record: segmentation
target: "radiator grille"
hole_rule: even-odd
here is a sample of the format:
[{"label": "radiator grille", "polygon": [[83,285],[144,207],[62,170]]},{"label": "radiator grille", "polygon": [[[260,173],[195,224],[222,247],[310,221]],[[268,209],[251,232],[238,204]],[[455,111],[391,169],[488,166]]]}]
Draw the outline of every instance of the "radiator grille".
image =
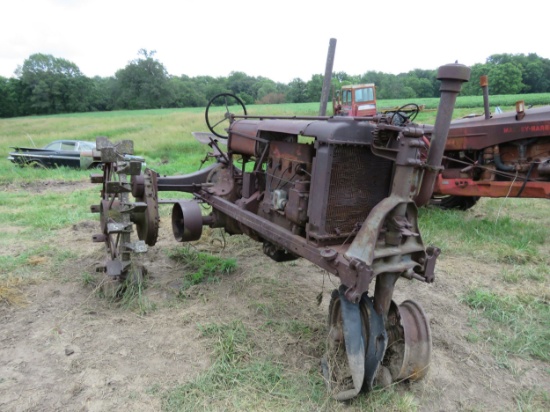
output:
[{"label": "radiator grille", "polygon": [[339,236],[350,233],[364,222],[372,208],[389,194],[391,180],[392,162],[374,155],[363,147],[338,145],[334,147],[332,168],[326,214],[326,222],[325,227],[326,233]]}]

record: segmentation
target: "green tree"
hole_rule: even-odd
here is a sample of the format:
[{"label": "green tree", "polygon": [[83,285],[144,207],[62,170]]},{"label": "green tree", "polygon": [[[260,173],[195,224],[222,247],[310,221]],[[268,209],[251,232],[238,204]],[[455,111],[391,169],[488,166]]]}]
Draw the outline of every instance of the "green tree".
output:
[{"label": "green tree", "polygon": [[437,85],[436,70],[431,70],[415,69],[407,73],[405,80],[405,85],[411,87],[415,92],[417,97],[436,97],[440,94]]},{"label": "green tree", "polygon": [[390,75],[380,72],[372,71],[368,71],[359,77],[359,83],[375,83],[376,93],[377,99],[384,98],[384,90],[385,78]]},{"label": "green tree", "polygon": [[489,84],[493,94],[497,95],[508,94],[516,94],[520,92],[524,86],[522,82],[522,74],[520,69],[512,63],[505,63],[492,66],[490,69],[488,74],[490,83]]},{"label": "green tree", "polygon": [[[483,91],[481,87],[479,82],[481,76],[489,74],[489,71],[492,66],[489,64],[483,64],[479,63],[470,67],[471,71],[470,80],[462,85],[460,95],[469,96],[478,96],[483,94]],[[489,92],[492,92],[491,82],[489,78]]]},{"label": "green tree", "polygon": [[169,86],[169,77],[164,65],[154,58],[156,51],[148,51],[145,49],[140,49],[138,53],[140,57],[132,61],[123,69],[118,70],[115,75],[118,85],[118,94],[115,100],[116,108],[133,109],[143,109],[167,107],[169,102],[173,101],[172,91]]},{"label": "green tree", "polygon": [[324,76],[320,74],[314,74],[311,78],[306,84],[308,99],[308,101],[313,102],[319,102],[321,99],[322,89],[324,80]]},{"label": "green tree", "polygon": [[17,69],[16,73],[22,83],[22,96],[25,103],[24,112],[30,114],[50,114],[67,112],[86,111],[90,109],[89,98],[92,85],[91,80],[83,75],[75,64],[66,60],[49,55],[37,53],[32,55]]},{"label": "green tree", "polygon": [[308,94],[307,85],[304,81],[299,78],[294,78],[289,84],[289,89],[287,93],[287,101],[293,103],[302,103],[308,101]]},{"label": "green tree", "polygon": [[223,93],[234,93],[227,87],[227,78],[221,77],[215,78],[211,76],[199,76],[192,79],[200,94],[204,95],[207,101],[214,97],[215,95]]},{"label": "green tree", "polygon": [[404,86],[402,77],[397,76],[392,74],[387,74],[382,77],[381,81],[378,85],[377,92],[377,99],[396,99],[407,98],[403,96],[403,88]]},{"label": "green tree", "polygon": [[239,96],[245,103],[249,104],[253,103],[257,96],[254,86],[256,82],[256,78],[249,76],[243,72],[231,72],[227,79],[227,86],[232,93]]},{"label": "green tree", "polygon": [[270,94],[274,94],[278,92],[277,88],[277,84],[273,81],[269,79],[265,78],[259,78],[257,82],[255,83],[254,87],[256,90],[256,101],[260,101],[266,96]]},{"label": "green tree", "polygon": [[5,78],[0,76],[0,118],[13,117],[23,113],[20,112],[20,106],[21,84],[19,80],[14,78]]},{"label": "green tree", "polygon": [[172,107],[202,107],[206,106],[207,102],[206,96],[200,92],[200,91],[195,85],[193,80],[187,76],[184,75],[179,77],[172,77],[170,80],[170,87],[172,91],[173,100],[170,105]]},{"label": "green tree", "polygon": [[550,60],[541,58],[536,55],[530,54],[526,62],[522,67],[522,80],[526,87],[521,92],[532,93],[541,93],[550,92]]},{"label": "green tree", "polygon": [[[503,66],[506,64],[511,64],[518,68],[521,72],[523,86],[520,91],[523,93],[538,93],[550,91],[550,60],[540,57],[534,53],[528,54],[498,54],[492,55],[487,58],[487,63],[490,67]],[[492,83],[490,80],[490,87]]]},{"label": "green tree", "polygon": [[91,109],[97,111],[109,111],[115,109],[115,96],[117,95],[118,85],[117,80],[113,77],[103,77],[95,76],[92,80],[92,87],[90,101]]}]

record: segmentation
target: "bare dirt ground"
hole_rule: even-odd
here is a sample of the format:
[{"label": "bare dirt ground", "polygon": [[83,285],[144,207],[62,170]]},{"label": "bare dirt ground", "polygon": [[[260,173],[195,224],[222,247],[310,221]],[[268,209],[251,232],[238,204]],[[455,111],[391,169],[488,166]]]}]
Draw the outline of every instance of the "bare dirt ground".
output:
[{"label": "bare dirt ground", "polygon": [[[223,323],[238,319],[252,330],[259,324],[258,306],[275,304],[286,309],[284,315],[307,323],[316,333],[310,341],[304,341],[290,335],[275,340],[269,332],[258,333],[255,339],[278,356],[285,368],[307,369],[318,368],[320,350],[325,338],[327,309],[331,291],[338,281],[302,259],[292,263],[278,264],[263,255],[258,244],[232,238],[221,255],[235,257],[238,263],[237,271],[221,278],[220,282],[198,285],[189,290],[185,298],[177,298],[182,270],[164,251],[175,246],[168,220],[163,218],[159,243],[144,258],[149,271],[147,299],[157,307],[144,315],[109,302],[98,295],[93,287],[84,283],[81,273],[94,271],[94,267],[104,259],[102,245],[90,242],[91,235],[97,231],[97,221],[86,221],[60,231],[56,239],[72,256],[59,264],[48,257],[36,257],[35,268],[43,275],[22,290],[26,303],[19,305],[0,304],[0,411],[156,411],[162,409],[162,398],[156,388],[165,389],[191,381],[208,368],[211,362],[211,350],[197,328],[198,323]],[[492,265],[485,265],[474,257],[457,259],[442,255],[438,261],[435,284],[428,285],[402,280],[398,281],[395,301],[413,299],[421,303],[431,320],[433,343],[432,363],[427,378],[420,382],[399,386],[398,390],[412,392],[421,411],[485,410],[503,411],[518,410],[516,394],[537,387],[550,394],[550,378],[547,365],[533,360],[513,359],[513,368],[502,368],[496,361],[488,344],[469,340],[471,310],[458,299],[472,284],[490,286],[499,269]],[[209,238],[196,247],[219,252],[221,243]],[[15,253],[23,246],[18,245],[4,253]],[[318,306],[315,299],[322,292],[323,302]],[[352,405],[342,409],[355,410]]]}]

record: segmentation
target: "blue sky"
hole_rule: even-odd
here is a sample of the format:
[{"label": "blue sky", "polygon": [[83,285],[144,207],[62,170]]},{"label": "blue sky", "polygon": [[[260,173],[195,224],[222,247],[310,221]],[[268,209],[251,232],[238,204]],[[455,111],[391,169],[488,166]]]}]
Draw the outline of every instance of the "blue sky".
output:
[{"label": "blue sky", "polygon": [[528,14],[541,8],[540,3],[529,0],[517,3],[463,0],[459,2],[394,0],[389,2],[357,1],[262,1],[240,0],[223,1],[111,0],[7,0],[4,4],[0,29],[0,76],[12,77],[18,65],[33,53],[48,54],[74,62],[86,76],[110,76],[136,58],[139,49],[156,50],[156,58],[164,64],[170,74],[226,76],[232,71],[242,71],[252,76],[263,76],[286,83],[297,77],[307,81],[315,73],[324,74],[330,38],[337,40],[334,70],[356,75],[371,70],[397,74],[417,68],[434,70],[441,65],[457,61],[467,65],[484,62],[489,55],[499,53],[537,53],[540,57],[550,58],[550,49],[544,21]]}]

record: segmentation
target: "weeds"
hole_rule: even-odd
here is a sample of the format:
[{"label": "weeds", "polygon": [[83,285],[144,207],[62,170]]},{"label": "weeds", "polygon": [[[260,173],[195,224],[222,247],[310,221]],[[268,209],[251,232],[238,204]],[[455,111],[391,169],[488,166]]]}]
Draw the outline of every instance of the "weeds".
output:
[{"label": "weeds", "polygon": [[82,275],[82,281],[85,287],[86,286],[92,286],[96,283],[96,279],[93,275],[88,272],[83,272]]},{"label": "weeds", "polygon": [[[9,192],[3,195],[3,199],[0,205],[0,224],[7,224],[21,228],[21,232],[28,232],[32,236],[52,236],[50,231],[65,227],[90,217],[89,205],[94,203],[98,196],[90,187],[90,190],[80,190],[64,193],[33,193],[29,190],[23,190],[15,192]],[[33,202],[28,201],[32,195]]]},{"label": "weeds", "polygon": [[[202,337],[208,339],[212,347],[212,365],[208,370],[188,383],[166,391],[163,396],[163,409],[167,411],[191,411],[214,410],[237,411],[247,410],[278,411],[350,411],[371,410],[408,412],[417,410],[417,402],[413,394],[400,394],[393,388],[374,391],[367,395],[361,396],[346,404],[333,400],[329,395],[317,365],[307,370],[294,370],[280,363],[273,355],[270,348],[259,346],[255,336],[240,320],[224,324],[213,323],[197,325]],[[300,331],[303,330],[303,326],[296,326]]]},{"label": "weeds", "polygon": [[121,307],[138,312],[140,315],[144,315],[156,309],[156,305],[145,296],[144,291],[146,284],[144,278],[134,279],[128,277],[121,286],[120,292],[118,294],[117,304]]},{"label": "weeds", "polygon": [[205,282],[215,282],[219,280],[220,276],[232,273],[236,268],[236,260],[231,258],[223,258],[206,253],[199,252],[189,246],[182,248],[175,248],[168,252],[168,256],[175,261],[183,265],[183,269],[185,272],[182,285],[180,289],[180,296],[184,295],[181,293],[193,286]]},{"label": "weeds", "polygon": [[125,280],[121,282],[108,276],[103,273],[101,280],[98,281],[97,277],[89,273],[85,272],[82,276],[83,283],[87,286],[92,286],[99,296],[124,309],[138,312],[140,315],[144,315],[156,309],[156,304],[150,301],[143,291],[147,288],[146,277],[147,273],[144,267],[136,263],[129,271]]}]

